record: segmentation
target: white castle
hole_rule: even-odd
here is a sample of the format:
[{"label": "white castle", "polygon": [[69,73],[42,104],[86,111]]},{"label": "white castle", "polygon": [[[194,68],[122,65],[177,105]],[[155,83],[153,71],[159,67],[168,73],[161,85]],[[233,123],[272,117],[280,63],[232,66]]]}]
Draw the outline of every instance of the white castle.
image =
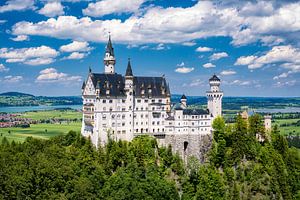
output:
[{"label": "white castle", "polygon": [[160,77],[155,77],[135,76],[129,59],[125,75],[124,76],[115,72],[115,67],[116,61],[110,36],[109,38],[104,57],[104,73],[92,73],[91,68],[87,78],[82,87],[83,109],[83,116],[81,134],[86,137],[89,137],[95,146],[105,145],[110,137],[117,140],[124,140],[131,141],[135,136],[147,134],[156,137],[161,145],[172,145],[173,152],[178,152],[181,156],[192,155],[201,158],[203,144],[203,140],[207,140],[211,141],[213,119],[222,114],[222,101],[223,93],[220,89],[220,80],[215,74],[209,79],[210,89],[206,94],[208,99],[207,110],[199,109],[189,109],[185,95],[181,97],[180,103],[172,105],[169,86],[164,76]]}]

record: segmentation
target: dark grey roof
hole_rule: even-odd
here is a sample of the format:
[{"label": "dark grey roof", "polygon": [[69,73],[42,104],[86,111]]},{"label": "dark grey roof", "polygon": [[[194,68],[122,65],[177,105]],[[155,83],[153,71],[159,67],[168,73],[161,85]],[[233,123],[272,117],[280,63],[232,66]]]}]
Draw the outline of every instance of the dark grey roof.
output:
[{"label": "dark grey roof", "polygon": [[[124,79],[122,75],[118,74],[100,74],[92,73],[91,76],[93,83],[96,89],[100,89],[99,97],[100,96],[125,96],[124,85]],[[108,88],[110,92],[109,95],[106,95],[106,92]]]},{"label": "dark grey roof", "polygon": [[128,59],[128,63],[126,71],[125,76],[133,76],[132,70],[131,66],[130,59]]},{"label": "dark grey roof", "polygon": [[108,53],[112,56],[114,56],[114,50],[112,44],[110,35],[109,34],[109,38],[106,48],[106,53]]},{"label": "dark grey roof", "polygon": [[208,80],[211,81],[220,81],[220,80],[215,74]]},{"label": "dark grey roof", "polygon": [[209,111],[208,110],[200,109],[184,109],[183,112],[184,115],[204,115],[209,114]]},{"label": "dark grey roof", "polygon": [[136,96],[142,96],[142,91],[144,91],[144,96],[151,96],[155,97],[164,96],[170,95],[170,91],[168,86],[164,77],[134,77],[134,81],[135,93]]},{"label": "dark grey roof", "polygon": [[[157,97],[165,97],[170,95],[170,91],[168,86],[164,77],[135,77],[133,78],[134,86],[134,92],[135,96],[141,96],[150,97],[148,96]],[[99,96],[121,96],[125,96],[125,90],[124,92],[125,83],[125,79],[126,78],[121,75],[116,73],[114,74],[101,74],[91,73],[91,77],[95,88],[100,90]],[[110,94],[106,95],[106,92],[108,88],[110,90]],[[144,95],[142,95],[142,91],[144,91]]]},{"label": "dark grey roof", "polygon": [[82,89],[86,88],[85,87],[85,80],[82,85]]},{"label": "dark grey roof", "polygon": [[182,99],[187,99],[187,97],[183,94],[181,98]]}]

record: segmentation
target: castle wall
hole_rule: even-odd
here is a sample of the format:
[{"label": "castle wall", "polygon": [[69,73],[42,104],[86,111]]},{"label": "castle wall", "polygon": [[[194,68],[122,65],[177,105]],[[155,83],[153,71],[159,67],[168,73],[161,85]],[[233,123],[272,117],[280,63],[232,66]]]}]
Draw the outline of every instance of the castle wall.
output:
[{"label": "castle wall", "polygon": [[189,157],[192,156],[196,157],[196,158],[202,162],[206,161],[208,151],[210,150],[212,143],[212,135],[210,134],[200,135],[202,134],[166,134],[164,139],[159,139],[157,140],[159,144],[159,145],[168,147],[167,146],[171,145],[173,153],[178,153],[181,158],[186,162],[187,162]]}]

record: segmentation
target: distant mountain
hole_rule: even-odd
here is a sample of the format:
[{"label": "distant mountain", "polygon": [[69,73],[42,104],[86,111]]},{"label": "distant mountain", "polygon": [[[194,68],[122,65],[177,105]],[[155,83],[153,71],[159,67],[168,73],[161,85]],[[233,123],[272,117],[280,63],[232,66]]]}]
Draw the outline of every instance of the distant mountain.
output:
[{"label": "distant mountain", "polygon": [[16,92],[4,92],[6,93],[1,93],[0,96],[5,96],[20,97],[34,97],[34,95],[24,93]]}]

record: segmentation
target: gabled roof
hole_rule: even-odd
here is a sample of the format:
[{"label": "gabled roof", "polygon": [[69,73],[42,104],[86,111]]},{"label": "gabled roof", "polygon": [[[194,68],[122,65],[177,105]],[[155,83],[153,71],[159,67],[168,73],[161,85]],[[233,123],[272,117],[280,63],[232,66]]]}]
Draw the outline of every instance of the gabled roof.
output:
[{"label": "gabled roof", "polygon": [[208,80],[211,81],[220,81],[220,80],[215,74]]}]

